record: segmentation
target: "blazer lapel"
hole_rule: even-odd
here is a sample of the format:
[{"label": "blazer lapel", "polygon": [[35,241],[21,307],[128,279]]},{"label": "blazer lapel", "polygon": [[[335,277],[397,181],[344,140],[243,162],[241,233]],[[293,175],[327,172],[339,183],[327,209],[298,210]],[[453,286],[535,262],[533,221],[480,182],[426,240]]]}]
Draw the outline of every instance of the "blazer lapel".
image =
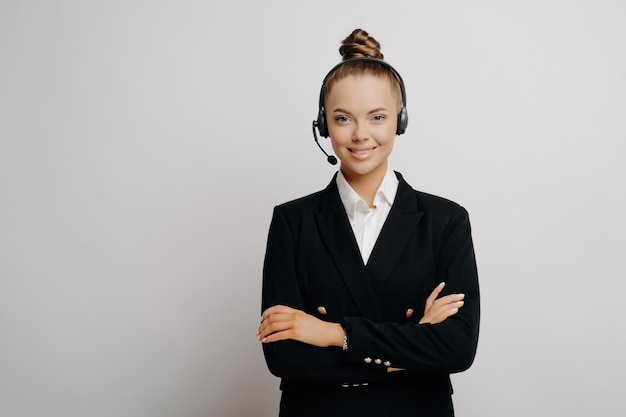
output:
[{"label": "blazer lapel", "polygon": [[400,173],[395,173],[400,181],[394,203],[368,260],[367,267],[376,291],[381,291],[414,232],[423,214],[418,207],[415,193],[411,186],[406,183]]},{"label": "blazer lapel", "polygon": [[364,264],[346,213],[338,193],[335,177],[324,192],[320,212],[316,214],[317,225],[323,240],[339,272],[361,315],[379,321],[381,317],[376,296],[367,270]]}]

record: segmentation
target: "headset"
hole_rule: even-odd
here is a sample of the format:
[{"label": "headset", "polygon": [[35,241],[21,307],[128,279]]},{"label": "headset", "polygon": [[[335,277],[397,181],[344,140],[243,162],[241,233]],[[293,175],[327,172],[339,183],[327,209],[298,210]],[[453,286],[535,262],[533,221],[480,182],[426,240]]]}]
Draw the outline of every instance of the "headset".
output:
[{"label": "headset", "polygon": [[350,62],[360,61],[369,62],[374,62],[384,67],[390,71],[399,84],[402,98],[402,107],[398,115],[396,134],[401,135],[405,132],[408,125],[408,114],[406,108],[406,93],[403,80],[399,73],[389,64],[381,59],[380,58],[352,58],[341,62],[333,67],[324,78],[320,92],[319,99],[317,119],[313,121],[312,125],[314,138],[317,145],[327,157],[328,162],[334,165],[337,163],[336,157],[328,155],[323,149],[319,143],[316,133],[316,127],[319,132],[320,136],[327,138],[329,134],[325,113],[324,102],[324,96],[328,78],[340,67]]}]

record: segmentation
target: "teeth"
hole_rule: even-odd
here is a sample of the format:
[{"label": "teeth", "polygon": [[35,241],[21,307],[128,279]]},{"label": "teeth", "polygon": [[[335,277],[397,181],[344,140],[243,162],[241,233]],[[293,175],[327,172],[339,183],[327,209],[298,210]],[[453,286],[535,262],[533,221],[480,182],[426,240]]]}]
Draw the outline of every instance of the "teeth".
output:
[{"label": "teeth", "polygon": [[365,153],[369,152],[373,150],[373,148],[371,149],[367,149],[357,150],[351,149],[351,152],[356,153]]}]

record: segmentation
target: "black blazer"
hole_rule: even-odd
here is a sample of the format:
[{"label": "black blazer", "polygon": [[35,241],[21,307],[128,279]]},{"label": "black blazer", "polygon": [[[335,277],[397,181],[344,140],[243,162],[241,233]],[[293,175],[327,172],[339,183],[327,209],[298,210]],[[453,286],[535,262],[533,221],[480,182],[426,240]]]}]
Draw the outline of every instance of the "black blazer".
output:
[{"label": "black blazer", "polygon": [[[263,274],[262,309],[281,303],[302,310],[323,320],[342,323],[348,335],[349,348],[346,353],[340,348],[321,348],[290,340],[264,344],[263,349],[269,370],[282,379],[281,416],[354,416],[453,415],[449,374],[465,370],[473,363],[477,346],[479,326],[479,292],[477,272],[468,215],[464,208],[451,201],[413,190],[397,172],[400,183],[395,200],[368,262],[364,265],[346,213],[341,201],[334,178],[325,190],[275,207],[268,238]],[[457,314],[440,324],[418,325],[428,296],[441,281],[447,282],[442,294],[465,293],[465,304]],[[407,369],[400,372],[386,373],[387,366]]]}]

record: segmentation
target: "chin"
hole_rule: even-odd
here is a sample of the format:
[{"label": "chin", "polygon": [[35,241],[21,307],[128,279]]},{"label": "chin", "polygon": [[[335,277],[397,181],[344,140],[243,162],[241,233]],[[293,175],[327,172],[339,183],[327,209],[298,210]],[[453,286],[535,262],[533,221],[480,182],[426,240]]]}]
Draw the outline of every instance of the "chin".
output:
[{"label": "chin", "polygon": [[348,164],[342,162],[341,167],[343,170],[348,172],[349,174],[361,176],[366,176],[375,173],[379,171],[386,172],[386,168],[383,167],[383,164],[374,164],[376,165],[369,164],[365,165],[365,164],[360,165]]}]

